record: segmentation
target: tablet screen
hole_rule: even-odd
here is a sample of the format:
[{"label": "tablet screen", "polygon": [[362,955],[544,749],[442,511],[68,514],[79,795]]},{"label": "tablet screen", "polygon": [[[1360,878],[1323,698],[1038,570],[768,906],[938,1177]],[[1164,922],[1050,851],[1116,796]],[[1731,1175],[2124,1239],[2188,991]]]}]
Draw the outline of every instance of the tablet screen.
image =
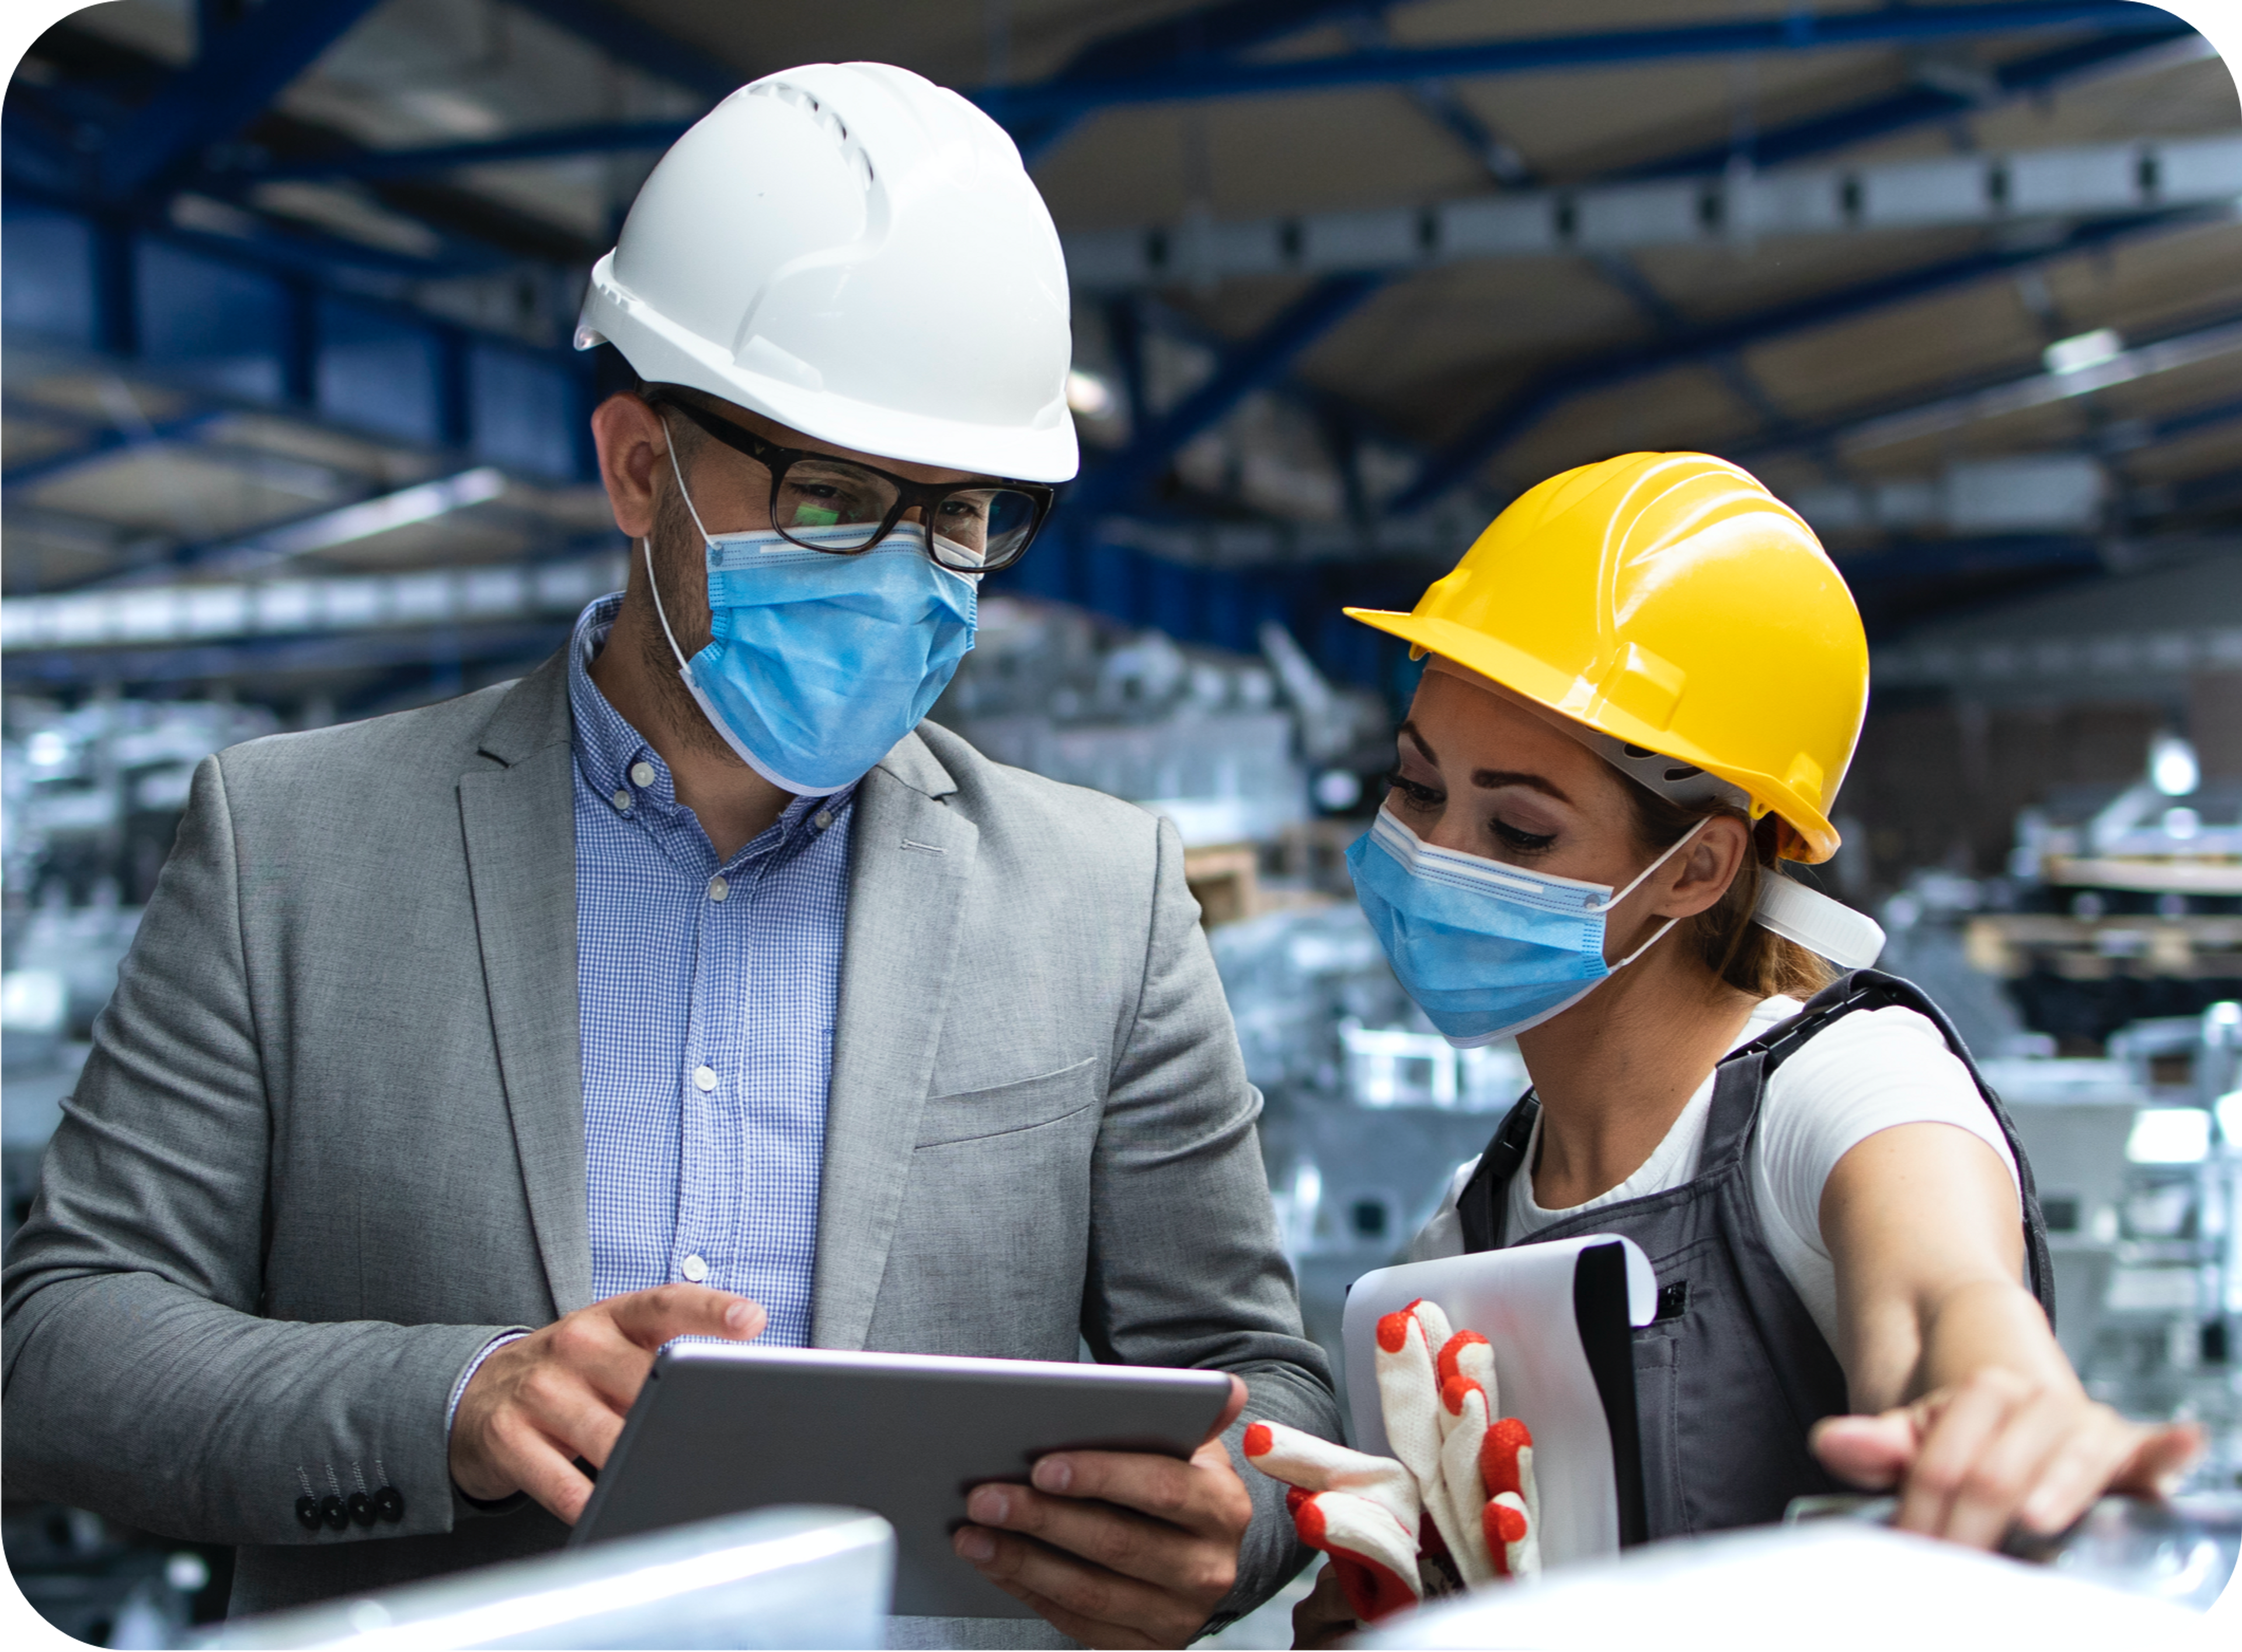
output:
[{"label": "tablet screen", "polygon": [[571,1541],[596,1541],[777,1503],[868,1508],[887,1518],[897,1534],[896,1615],[1030,1617],[1031,1610],[985,1580],[950,1548],[970,1487],[992,1480],[1024,1482],[1037,1457],[1062,1448],[1143,1451],[1187,1459],[1218,1419],[1230,1394],[1227,1373],[1212,1371],[677,1344],[660,1354]]}]

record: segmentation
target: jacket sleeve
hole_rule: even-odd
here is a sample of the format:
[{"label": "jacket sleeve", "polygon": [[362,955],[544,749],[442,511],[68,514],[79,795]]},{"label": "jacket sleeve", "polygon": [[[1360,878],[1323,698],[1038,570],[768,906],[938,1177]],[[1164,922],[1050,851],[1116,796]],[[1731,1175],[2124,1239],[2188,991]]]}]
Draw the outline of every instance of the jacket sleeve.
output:
[{"label": "jacket sleeve", "polygon": [[1257,1510],[1239,1558],[1239,1580],[1223,1612],[1250,1611],[1293,1575],[1310,1555],[1297,1541],[1280,1485],[1245,1464],[1238,1444],[1246,1420],[1265,1417],[1333,1440],[1343,1438],[1326,1355],[1303,1332],[1294,1279],[1280,1247],[1255,1126],[1262,1099],[1248,1082],[1226,1001],[1184,875],[1182,846],[1172,823],[1161,821],[1142,982],[1133,1017],[1123,1029],[1096,1153],[1089,1285],[1083,1334],[1099,1360],[1229,1369],[1250,1387],[1246,1412],[1225,1438]]},{"label": "jacket sleeve", "polygon": [[[447,1463],[446,1400],[464,1366],[505,1326],[281,1322],[260,1317],[268,1166],[276,1115],[265,1084],[238,899],[239,875],[224,769],[215,756],[200,764],[180,831],[43,1165],[38,1194],[5,1256],[6,1493],[84,1507],[155,1532],[196,1540],[252,1544],[325,1543],[449,1530],[456,1514]],[[299,1522],[298,1500],[376,1493],[386,1483],[402,1494],[402,1517],[333,1530]]]}]

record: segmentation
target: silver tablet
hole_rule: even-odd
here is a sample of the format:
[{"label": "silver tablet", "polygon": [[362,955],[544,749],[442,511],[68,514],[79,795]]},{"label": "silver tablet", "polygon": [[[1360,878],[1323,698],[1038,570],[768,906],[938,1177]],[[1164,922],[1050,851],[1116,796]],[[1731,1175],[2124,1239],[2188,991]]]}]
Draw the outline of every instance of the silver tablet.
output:
[{"label": "silver tablet", "polygon": [[595,1541],[777,1503],[864,1507],[887,1518],[897,1533],[897,1615],[1025,1617],[1033,1614],[954,1554],[950,1544],[970,1487],[991,1481],[1024,1482],[1037,1458],[1060,1449],[1131,1450],[1187,1459],[1218,1419],[1229,1396],[1229,1377],[1218,1371],[676,1344],[660,1353],[570,1541]]}]

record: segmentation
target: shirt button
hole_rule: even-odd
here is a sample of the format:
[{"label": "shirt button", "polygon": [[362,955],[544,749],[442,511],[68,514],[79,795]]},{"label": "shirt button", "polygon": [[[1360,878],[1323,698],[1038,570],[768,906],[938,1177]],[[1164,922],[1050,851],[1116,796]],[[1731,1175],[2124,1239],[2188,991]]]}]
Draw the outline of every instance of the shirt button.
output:
[{"label": "shirt button", "polygon": [[708,1266],[703,1259],[696,1253],[688,1255],[682,1260],[681,1272],[688,1281],[698,1283],[704,1279],[708,1271]]},{"label": "shirt button", "polygon": [[632,805],[632,796],[627,789],[618,788],[612,795],[610,802],[618,811],[628,812]]},{"label": "shirt button", "polygon": [[717,1075],[710,1065],[703,1064],[695,1069],[691,1078],[696,1088],[704,1092],[714,1091],[718,1083]]},{"label": "shirt button", "polygon": [[728,893],[728,883],[722,876],[719,875],[711,877],[707,887],[708,898],[714,902],[721,903],[727,899]]},{"label": "shirt button", "polygon": [[642,789],[651,786],[655,779],[655,771],[648,762],[641,760],[631,766],[628,771],[628,778],[632,785]]},{"label": "shirt button", "polygon": [[833,823],[833,814],[829,809],[819,812],[814,816],[813,823],[816,829],[822,831],[830,827]]}]

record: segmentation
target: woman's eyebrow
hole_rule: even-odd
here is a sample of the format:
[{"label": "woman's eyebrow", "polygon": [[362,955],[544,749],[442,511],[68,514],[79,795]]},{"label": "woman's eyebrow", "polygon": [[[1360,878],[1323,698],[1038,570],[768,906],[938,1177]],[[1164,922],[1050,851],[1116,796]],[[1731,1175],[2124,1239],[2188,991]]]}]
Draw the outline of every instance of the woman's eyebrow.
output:
[{"label": "woman's eyebrow", "polygon": [[1490,789],[1514,786],[1520,786],[1539,791],[1569,805],[1573,800],[1561,789],[1545,777],[1533,773],[1480,769],[1472,774],[1472,783],[1479,789]]},{"label": "woman's eyebrow", "polygon": [[1406,721],[1399,727],[1398,735],[1407,736],[1415,745],[1426,760],[1437,767],[1439,760],[1421,732],[1412,721]]}]

